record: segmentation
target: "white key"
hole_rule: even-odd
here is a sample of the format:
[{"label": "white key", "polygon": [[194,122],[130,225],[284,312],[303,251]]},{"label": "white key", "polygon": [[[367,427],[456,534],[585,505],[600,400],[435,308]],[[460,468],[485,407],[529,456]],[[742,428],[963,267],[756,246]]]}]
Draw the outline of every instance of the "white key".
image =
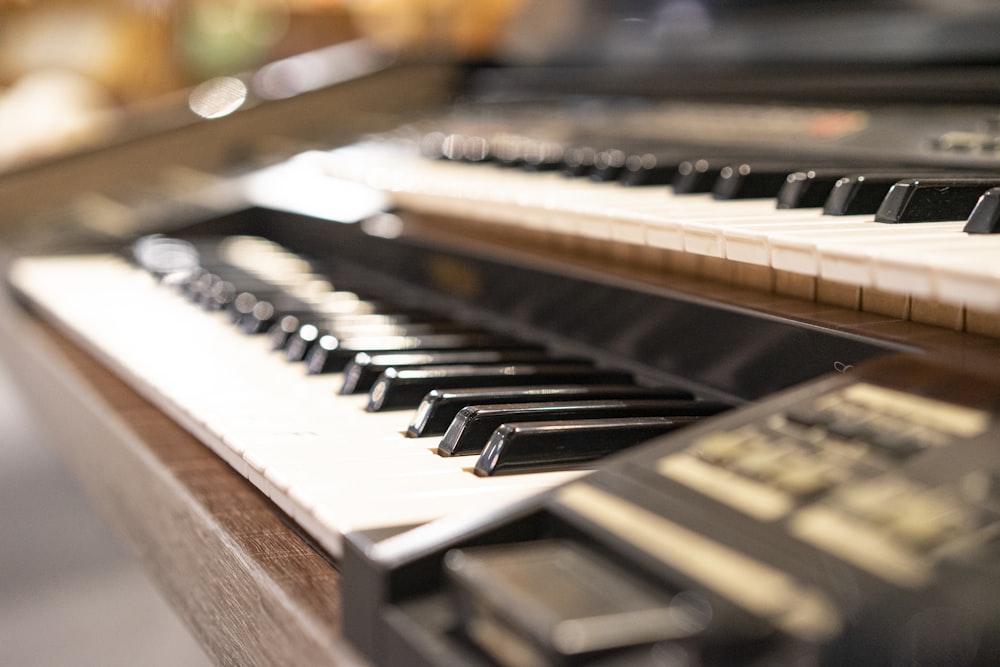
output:
[{"label": "white key", "polygon": [[439,457],[434,451],[437,438],[412,439],[404,436],[411,411],[365,412],[366,396],[337,394],[343,378],[336,374],[312,376],[269,349],[263,337],[242,335],[222,314],[207,313],[115,256],[19,259],[11,273],[11,281],[74,336],[167,412],[295,518],[302,518],[304,527],[335,556],[340,554],[342,531],[355,527],[389,526],[435,518],[451,511],[493,507],[540,491],[583,472],[512,475],[496,480],[479,478],[470,471],[476,457]]}]

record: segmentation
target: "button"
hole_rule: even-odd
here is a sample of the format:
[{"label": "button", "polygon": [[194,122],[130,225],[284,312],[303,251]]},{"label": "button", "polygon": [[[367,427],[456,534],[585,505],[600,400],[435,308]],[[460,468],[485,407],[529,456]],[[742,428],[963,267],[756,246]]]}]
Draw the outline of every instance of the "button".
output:
[{"label": "button", "polygon": [[831,420],[831,414],[827,411],[821,410],[811,406],[797,406],[788,410],[784,416],[790,422],[808,427],[824,425]]},{"label": "button", "polygon": [[902,500],[893,504],[893,511],[888,527],[896,536],[917,548],[924,549],[933,548],[961,530],[968,523],[969,518],[959,505],[943,495],[926,494]]},{"label": "button", "polygon": [[709,462],[725,466],[743,456],[749,450],[747,445],[750,440],[760,437],[755,431],[742,430],[738,431],[721,431],[702,436],[693,443],[694,453],[700,458]]},{"label": "button", "polygon": [[769,478],[770,483],[784,491],[800,497],[814,495],[830,488],[838,478],[846,474],[846,469],[837,465],[833,462],[819,457],[802,454],[791,454],[782,460],[782,467],[776,470]]},{"label": "button", "polygon": [[[659,657],[670,656],[663,664],[694,665],[696,659],[686,660],[684,652],[669,650],[677,640],[700,636],[710,624],[728,616],[704,595],[688,592],[673,595],[648,584],[615,559],[610,559],[569,540],[546,539],[500,545],[463,547],[446,552],[442,565],[460,612],[455,616],[465,627],[466,636],[498,664],[553,665],[606,663],[609,655],[619,657],[633,647],[649,647],[660,642]],[[655,656],[648,648],[644,657]],[[629,659],[616,661],[628,665]]]}]

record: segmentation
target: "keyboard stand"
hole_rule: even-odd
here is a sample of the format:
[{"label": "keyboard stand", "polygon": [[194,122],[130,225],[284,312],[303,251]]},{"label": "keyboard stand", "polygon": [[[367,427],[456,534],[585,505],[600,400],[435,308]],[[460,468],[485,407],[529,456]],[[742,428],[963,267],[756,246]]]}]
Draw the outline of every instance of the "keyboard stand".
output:
[{"label": "keyboard stand", "polygon": [[60,452],[103,517],[111,523],[212,660],[221,664],[332,664],[358,667],[367,664],[340,636],[340,576],[328,559],[295,530],[279,509],[206,447],[54,329],[20,311],[5,294],[0,299],[0,352],[17,376]]}]

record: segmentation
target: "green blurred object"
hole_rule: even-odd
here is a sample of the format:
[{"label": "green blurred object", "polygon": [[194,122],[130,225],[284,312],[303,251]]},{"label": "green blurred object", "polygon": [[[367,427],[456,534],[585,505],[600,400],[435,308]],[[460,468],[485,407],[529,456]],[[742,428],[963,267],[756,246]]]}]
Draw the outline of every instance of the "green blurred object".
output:
[{"label": "green blurred object", "polygon": [[289,11],[287,5],[280,0],[265,2],[250,0],[198,0],[187,5],[178,17],[175,35],[178,59],[188,75],[197,78],[213,77],[251,68],[267,59],[271,48],[285,35],[289,24]]}]

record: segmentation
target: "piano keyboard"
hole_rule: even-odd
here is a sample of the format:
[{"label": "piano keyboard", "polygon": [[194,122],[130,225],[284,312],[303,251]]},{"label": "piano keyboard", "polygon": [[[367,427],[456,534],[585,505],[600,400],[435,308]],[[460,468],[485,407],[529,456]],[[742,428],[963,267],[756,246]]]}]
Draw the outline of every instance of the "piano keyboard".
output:
[{"label": "piano keyboard", "polygon": [[[290,348],[273,350],[274,335],[246,335],[233,323],[233,312],[196,306],[226,293],[226,289],[205,290],[212,280],[170,286],[177,274],[163,268],[194,247],[153,238],[168,251],[149,261],[154,274],[115,254],[19,259],[11,273],[11,282],[38,309],[200,439],[277,504],[334,557],[341,555],[342,535],[353,530],[418,524],[446,515],[477,512],[509,503],[585,474],[578,464],[606,452],[591,444],[589,452],[560,465],[539,465],[538,456],[529,452],[528,474],[517,474],[524,466],[523,457],[509,464],[515,474],[489,476],[482,465],[506,471],[494,450],[492,460],[478,466],[476,456],[441,456],[437,451],[441,435],[416,418],[410,426],[412,410],[369,410],[385,379],[376,379],[370,393],[341,395],[345,372],[310,373],[310,363],[289,363]],[[202,257],[220,262],[214,269],[230,280],[218,280],[214,287],[236,288],[229,296],[240,292],[241,280],[259,291],[260,305],[297,303],[313,309],[309,315],[293,308],[305,321],[323,312],[328,324],[335,312],[364,311],[365,302],[352,293],[337,290],[307,262],[263,238],[235,237],[216,242],[198,241]],[[548,358],[547,365],[537,363],[538,346],[510,344],[512,352],[523,346],[536,359],[535,366],[506,361],[505,373],[548,368],[553,376],[540,387],[482,390],[498,397],[488,402],[523,402],[512,392],[544,394],[544,401],[557,401],[562,393],[573,399],[636,395],[645,400],[646,416],[631,420],[604,419],[604,426],[627,427],[644,439],[691,422],[692,416],[670,417],[682,405],[681,415],[712,414],[727,406],[703,401],[694,407],[685,390],[648,389],[632,384],[627,374],[597,369],[576,359]],[[649,404],[666,405],[666,416],[650,417]],[[517,441],[500,443],[516,454]],[[579,384],[597,384],[593,391],[582,392]],[[535,428],[552,428],[556,423],[546,421]],[[588,434],[569,437],[586,443]],[[532,383],[530,377],[512,384]]]},{"label": "piano keyboard", "polygon": [[[533,172],[465,161],[433,160],[422,157],[411,141],[392,138],[372,140],[328,152],[303,154],[298,159],[336,178],[363,184],[388,194],[400,209],[440,215],[460,220],[500,225],[512,232],[529,231],[537,238],[557,236],[563,239],[619,243],[631,248],[650,248],[730,261],[743,266],[802,276],[809,279],[993,313],[1000,311],[1000,277],[995,270],[995,256],[1000,246],[998,235],[964,233],[968,211],[945,220],[912,224],[876,223],[874,214],[824,215],[821,208],[776,209],[774,190],[769,198],[718,200],[708,193],[678,194],[665,187],[622,187],[616,182],[598,182],[588,179],[570,179],[555,171]],[[913,169],[916,175],[926,172],[927,166]]]}]

